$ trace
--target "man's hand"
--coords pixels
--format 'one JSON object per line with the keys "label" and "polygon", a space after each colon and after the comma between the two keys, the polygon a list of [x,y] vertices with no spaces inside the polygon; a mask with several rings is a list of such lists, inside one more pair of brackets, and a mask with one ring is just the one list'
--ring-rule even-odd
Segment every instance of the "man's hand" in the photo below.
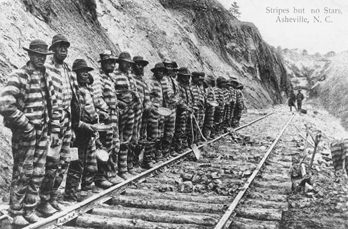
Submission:
{"label": "man's hand", "polygon": [[55,147],[61,144],[61,138],[60,140],[58,134],[54,133],[52,133],[51,136],[51,147]]}
{"label": "man's hand", "polygon": [[120,109],[125,109],[127,106],[127,104],[119,100],[118,99],[118,104],[117,104]]}
{"label": "man's hand", "polygon": [[110,118],[109,114],[105,112],[99,112],[99,116],[101,121],[108,121]]}

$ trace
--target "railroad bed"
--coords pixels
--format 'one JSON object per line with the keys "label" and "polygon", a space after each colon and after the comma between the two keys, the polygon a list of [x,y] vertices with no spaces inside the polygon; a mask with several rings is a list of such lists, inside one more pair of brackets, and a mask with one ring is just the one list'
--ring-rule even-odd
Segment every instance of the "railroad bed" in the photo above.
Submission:
{"label": "railroad bed", "polygon": [[[123,183],[101,192],[42,221],[25,228],[62,228],[66,229],[79,228],[249,228],[279,228],[282,212],[288,208],[287,193],[291,192],[291,180],[289,175],[291,164],[291,155],[297,146],[292,142],[281,140],[282,132],[286,131],[286,125],[290,123],[293,117],[290,113],[286,116],[279,116],[280,121],[274,123],[274,114],[268,117],[257,114],[250,114],[242,120],[244,124],[256,119],[260,120],[248,126],[240,128],[232,134],[226,134],[218,140],[200,147],[203,156],[196,161],[192,152],[188,151],[177,157],[165,162],[166,166],[158,166]],[[271,137],[264,135],[266,129],[273,130]]]}

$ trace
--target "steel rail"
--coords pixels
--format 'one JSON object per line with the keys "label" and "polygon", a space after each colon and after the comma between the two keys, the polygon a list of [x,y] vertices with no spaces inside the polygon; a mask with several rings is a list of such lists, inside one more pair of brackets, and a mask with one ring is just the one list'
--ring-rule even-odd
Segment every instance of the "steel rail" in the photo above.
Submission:
{"label": "steel rail", "polygon": [[288,126],[291,122],[292,120],[295,116],[295,114],[293,114],[283,128],[266,153],[252,174],[244,185],[241,190],[235,198],[225,213],[221,218],[218,223],[215,227],[214,229],[220,229],[224,228],[225,225],[229,219],[236,207],[239,203],[241,199],[244,195],[252,182],[262,167],[264,163],[267,159],[269,155],[273,150],[273,149],[276,145]]}
{"label": "steel rail", "polygon": [[[133,184],[133,182],[149,176],[161,168],[170,164],[178,161],[183,158],[187,155],[192,152],[192,148],[183,153],[159,165],[133,177],[121,183],[104,190],[96,195],[89,198],[72,206],[68,207],[64,210],[33,224],[29,225],[23,229],[56,228],[57,224],[59,226],[64,224],[76,218],[81,214],[86,212],[92,209],[97,205],[105,202],[111,199],[111,195],[123,192],[129,185]],[[273,112],[270,113],[248,123],[242,126],[233,130],[236,131],[245,128],[273,114]],[[216,138],[204,143],[204,144],[198,146],[198,148],[202,148],[206,145],[214,142],[229,134],[230,133],[225,133]]]}

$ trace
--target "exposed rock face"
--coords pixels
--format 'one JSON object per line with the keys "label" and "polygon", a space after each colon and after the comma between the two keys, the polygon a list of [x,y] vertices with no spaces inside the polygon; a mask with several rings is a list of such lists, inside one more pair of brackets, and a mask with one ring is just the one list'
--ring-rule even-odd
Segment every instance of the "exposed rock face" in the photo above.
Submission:
{"label": "exposed rock face", "polygon": [[[50,44],[53,36],[58,33],[66,35],[71,44],[66,62],[71,65],[76,58],[85,58],[92,67],[98,68],[99,53],[106,49],[110,49],[118,53],[122,51],[128,51],[133,55],[143,55],[151,64],[145,69],[148,77],[152,66],[166,57],[176,60],[180,66],[187,66],[192,71],[197,70],[206,72],[215,76],[236,76],[245,86],[245,94],[247,106],[259,108],[282,102],[281,92],[287,92],[290,85],[285,69],[279,57],[269,45],[265,43],[256,27],[250,23],[241,22],[235,18],[219,3],[215,0],[75,0],[49,0],[45,1],[31,0],[13,1],[8,0],[0,2],[0,18],[1,22],[0,33],[0,79],[3,83],[11,71],[24,65],[28,59],[27,54],[22,48],[28,46],[31,40],[38,38],[43,40]],[[9,154],[5,154],[5,158],[10,158]]]}
{"label": "exposed rock face", "polygon": [[330,66],[331,57],[335,56],[335,52],[330,52],[324,55],[317,53],[313,55],[308,54],[307,50],[291,49],[293,50],[277,48],[277,52],[281,55],[288,74],[290,78],[292,85],[295,90],[301,89],[310,96],[312,87],[319,81],[325,79],[326,75],[325,74],[326,69]]}

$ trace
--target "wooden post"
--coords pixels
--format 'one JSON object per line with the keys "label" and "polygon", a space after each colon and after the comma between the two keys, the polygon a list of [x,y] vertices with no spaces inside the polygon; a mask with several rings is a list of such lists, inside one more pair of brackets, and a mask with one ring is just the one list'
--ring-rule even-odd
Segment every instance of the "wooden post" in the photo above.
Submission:
{"label": "wooden post", "polygon": [[319,143],[321,138],[321,134],[317,134],[319,135],[316,135],[315,142],[314,152],[313,153],[310,164],[309,169],[311,171],[312,166],[314,159],[318,146]]}

